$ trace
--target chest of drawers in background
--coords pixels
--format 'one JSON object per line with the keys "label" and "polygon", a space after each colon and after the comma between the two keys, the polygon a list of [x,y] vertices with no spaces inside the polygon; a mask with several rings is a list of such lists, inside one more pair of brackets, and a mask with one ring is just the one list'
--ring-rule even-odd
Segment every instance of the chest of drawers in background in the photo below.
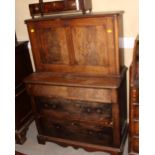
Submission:
{"label": "chest of drawers in background", "polygon": [[25,142],[26,138],[26,132],[30,123],[31,123],[33,119],[31,107],[30,98],[26,91],[24,83],[23,84],[23,79],[31,73],[32,73],[32,68],[29,53],[27,45],[29,43],[26,41],[22,41],[24,42],[17,42],[15,49],[15,129],[16,143],[22,144]]}
{"label": "chest of drawers in background", "polygon": [[139,154],[139,42],[138,37],[135,41],[135,44],[133,54],[133,58],[132,63],[130,67],[130,97],[129,114],[129,125],[130,129],[129,136],[129,152],[131,155],[135,154]]}
{"label": "chest of drawers in background", "polygon": [[122,154],[124,143],[127,133],[127,125],[126,121],[127,117],[126,96],[126,68],[123,64],[123,56],[119,48],[119,37],[122,37],[123,33],[122,20],[122,11],[118,12],[109,12],[96,14],[78,15],[67,15],[51,17],[45,17],[34,19],[26,20],[36,69],[36,73],[34,73],[25,79],[26,87],[32,101],[32,105],[38,131],[38,139],[39,143],[44,143],[47,141],[52,141],[62,145],[70,145],[76,147],[82,147],[91,151],[104,151],[112,153],[113,155]]}

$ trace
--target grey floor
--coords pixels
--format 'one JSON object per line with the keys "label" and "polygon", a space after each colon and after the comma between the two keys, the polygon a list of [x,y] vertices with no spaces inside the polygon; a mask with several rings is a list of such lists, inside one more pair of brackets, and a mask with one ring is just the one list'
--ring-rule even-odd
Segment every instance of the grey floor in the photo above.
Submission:
{"label": "grey floor", "polygon": [[[20,145],[16,144],[15,147],[16,151],[18,151],[27,155],[109,155],[108,153],[98,152],[88,152],[84,150],[81,148],[77,149],[77,150],[72,147],[65,147],[65,148],[58,145],[54,143],[48,142],[46,142],[46,145],[42,145],[38,144],[36,137],[37,136],[37,132],[36,127],[34,122],[32,122],[27,133],[27,141],[22,145]],[[127,155],[127,140],[126,143],[123,155]]]}

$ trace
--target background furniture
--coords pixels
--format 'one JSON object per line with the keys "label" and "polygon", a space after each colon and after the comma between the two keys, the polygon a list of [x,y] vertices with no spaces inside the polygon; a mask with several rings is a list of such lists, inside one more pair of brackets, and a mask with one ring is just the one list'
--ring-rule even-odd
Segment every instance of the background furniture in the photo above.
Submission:
{"label": "background furniture", "polygon": [[92,9],[92,1],[90,0],[66,0],[58,1],[44,2],[43,0],[39,0],[39,3],[34,3],[29,5],[30,15],[31,13],[32,18],[34,18],[34,16],[39,15],[43,16],[44,15],[56,13],[59,13],[63,11],[79,11],[81,10],[84,15],[88,9],[90,13]]}
{"label": "background furniture", "polygon": [[26,138],[26,132],[28,128],[29,125],[32,121],[33,120],[31,107],[30,102],[30,98],[27,93],[23,82],[23,79],[32,72],[32,68],[30,60],[29,53],[27,45],[28,42],[26,41],[22,42],[16,42],[15,53],[15,131],[16,143],[17,143],[21,144],[25,142]]}
{"label": "background furniture", "polygon": [[130,97],[129,114],[129,123],[130,127],[129,138],[129,153],[132,155],[138,154],[139,152],[139,43],[138,36],[136,40],[135,39],[135,44],[133,54],[133,58],[132,63],[130,67]]}
{"label": "background furniture", "polygon": [[109,12],[96,14],[78,15],[67,15],[26,20],[36,68],[36,73],[32,74],[25,79],[26,87],[28,92],[31,97],[33,110],[38,131],[38,142],[43,144],[47,141],[52,141],[62,145],[71,145],[75,147],[82,147],[90,151],[104,151],[109,152],[113,155],[121,155],[123,151],[125,139],[127,134],[127,129],[126,84],[126,68],[123,64],[123,56],[120,51],[119,46],[119,37],[122,37],[123,33],[122,28],[122,11],[117,12]]}

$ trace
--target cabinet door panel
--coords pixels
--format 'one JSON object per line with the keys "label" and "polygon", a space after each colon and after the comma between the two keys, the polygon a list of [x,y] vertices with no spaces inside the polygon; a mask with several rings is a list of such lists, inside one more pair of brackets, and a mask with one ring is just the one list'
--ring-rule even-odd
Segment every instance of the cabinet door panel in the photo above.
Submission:
{"label": "cabinet door panel", "polygon": [[93,18],[81,19],[77,19],[71,20],[70,24],[71,28],[72,37],[75,55],[75,60],[77,65],[88,66],[99,66],[107,69],[105,70],[108,70],[110,66],[112,66],[114,62],[114,61],[109,60],[115,56],[114,37],[113,18],[111,17],[103,18]]}
{"label": "cabinet door panel", "polygon": [[[59,28],[53,27],[50,27],[46,28],[38,30],[38,32],[39,38],[38,38],[40,43],[42,43],[39,46],[39,52],[42,64],[69,64],[68,54],[67,47],[65,32],[65,29],[62,27],[57,27]],[[40,34],[42,35],[39,35]]]}

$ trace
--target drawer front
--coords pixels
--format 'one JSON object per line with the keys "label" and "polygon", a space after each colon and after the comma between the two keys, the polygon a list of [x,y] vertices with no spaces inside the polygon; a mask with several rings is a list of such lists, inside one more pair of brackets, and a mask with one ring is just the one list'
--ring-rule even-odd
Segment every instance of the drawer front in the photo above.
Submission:
{"label": "drawer front", "polygon": [[139,139],[138,138],[134,138],[133,136],[131,144],[131,149],[134,153],[135,152],[139,153]]}
{"label": "drawer front", "polygon": [[131,102],[134,103],[139,103],[139,90],[137,89],[131,89]]}
{"label": "drawer front", "polygon": [[59,86],[41,85],[36,84],[32,85],[33,84],[28,84],[27,87],[28,93],[35,96],[56,97],[71,99],[87,101],[103,102],[107,103],[111,103],[111,91],[108,89],[101,89],[89,88],[71,87]]}
{"label": "drawer front", "polygon": [[48,136],[56,137],[58,138],[62,138],[70,140],[74,140],[76,141],[89,143],[93,144],[108,145],[108,146],[112,145],[112,128],[99,126],[91,123],[86,122],[74,121],[62,120],[46,118],[45,117],[39,119],[39,122],[42,133],[39,133]]}
{"label": "drawer front", "polygon": [[133,120],[133,135],[139,135],[139,121],[135,120]]}
{"label": "drawer front", "polygon": [[100,122],[101,120],[102,124],[103,124],[111,126],[112,124],[112,122],[110,121],[112,117],[112,108],[111,104],[107,103],[92,102],[75,100],[71,100],[63,98],[53,98],[39,97],[35,97],[36,105],[39,112],[40,113],[43,115],[45,115],[53,117],[60,119],[63,118],[70,119],[71,116],[72,118],[72,119],[88,121],[92,122],[93,121],[97,122],[96,121]]}
{"label": "drawer front", "polygon": [[139,105],[137,104],[132,106],[133,112],[133,118],[135,119],[139,119]]}

